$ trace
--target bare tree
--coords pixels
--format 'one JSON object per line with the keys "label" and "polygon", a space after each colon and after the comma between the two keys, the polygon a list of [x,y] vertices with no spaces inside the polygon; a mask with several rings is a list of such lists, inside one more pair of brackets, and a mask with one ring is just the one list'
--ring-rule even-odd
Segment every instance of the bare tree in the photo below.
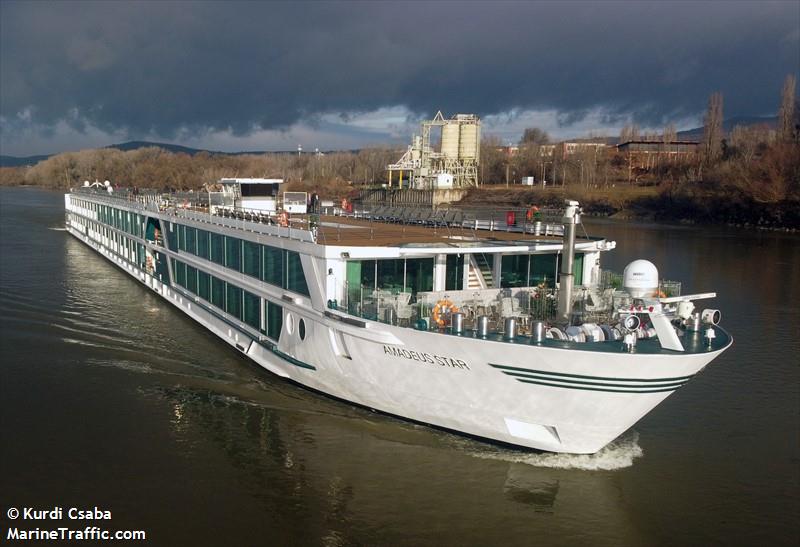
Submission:
{"label": "bare tree", "polygon": [[716,160],[721,154],[721,146],[723,127],[723,95],[719,92],[715,92],[709,97],[708,109],[705,115],[704,120],[703,150],[706,161],[710,162]]}
{"label": "bare tree", "polygon": [[795,122],[796,99],[795,95],[796,83],[795,76],[790,74],[786,77],[782,91],[781,100],[781,104],[778,116],[778,128],[780,140],[787,142],[793,140],[796,131]]}
{"label": "bare tree", "polygon": [[636,124],[626,125],[621,129],[620,135],[619,142],[622,143],[638,140],[639,138],[639,130]]}
{"label": "bare tree", "polygon": [[662,138],[665,145],[677,140],[677,131],[675,125],[672,123],[670,123],[664,127]]}

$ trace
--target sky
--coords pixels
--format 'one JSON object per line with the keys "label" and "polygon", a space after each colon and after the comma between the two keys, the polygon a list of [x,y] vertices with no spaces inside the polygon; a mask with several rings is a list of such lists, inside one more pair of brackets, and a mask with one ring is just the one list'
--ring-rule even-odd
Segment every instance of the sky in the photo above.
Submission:
{"label": "sky", "polygon": [[711,92],[723,93],[725,116],[775,116],[785,76],[800,73],[800,1],[790,1],[456,2],[153,2],[45,2],[0,0],[0,154],[22,156],[76,150],[132,140],[149,140],[223,151],[264,150],[337,150],[409,143],[421,120],[436,114],[476,113],[483,119],[482,133],[515,143],[527,126],[545,129],[555,139],[595,134],[615,136],[626,123],[656,130],[671,122],[680,128],[699,126]]}

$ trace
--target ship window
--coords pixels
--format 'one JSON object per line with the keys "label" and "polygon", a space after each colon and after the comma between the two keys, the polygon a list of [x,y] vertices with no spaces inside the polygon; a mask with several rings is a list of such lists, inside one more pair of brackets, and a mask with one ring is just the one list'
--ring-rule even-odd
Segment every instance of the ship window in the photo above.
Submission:
{"label": "ship window", "polygon": [[446,258],[446,269],[445,290],[463,290],[463,273],[464,257],[461,255],[449,254]]}
{"label": "ship window", "polygon": [[211,303],[220,309],[225,310],[225,282],[215,277],[211,277]]}
{"label": "ship window", "polygon": [[193,294],[197,294],[197,269],[191,266],[186,265],[186,289],[193,293]]}
{"label": "ship window", "polygon": [[247,324],[256,329],[260,329],[260,298],[250,292],[244,291],[244,320]]}
{"label": "ship window", "polygon": [[256,278],[260,278],[261,272],[261,265],[262,261],[261,256],[261,245],[250,241],[243,241],[243,273],[252,276]]}
{"label": "ship window", "polygon": [[583,280],[584,254],[580,253],[575,255],[573,266],[574,280],[574,285],[583,285]]}
{"label": "ship window", "polygon": [[545,282],[549,287],[554,287],[554,281],[556,278],[558,265],[557,264],[556,255],[551,254],[545,255],[531,255],[529,275],[528,286],[536,286]]}
{"label": "ship window", "polygon": [[306,334],[306,328],[305,324],[304,319],[301,318],[299,321],[298,328],[298,333],[300,340],[305,340]]}
{"label": "ship window", "polygon": [[226,290],[226,302],[225,311],[230,315],[240,320],[243,319],[242,313],[243,309],[242,304],[242,289],[229,283],[228,282]]}
{"label": "ship window", "polygon": [[266,308],[266,312],[265,315],[267,324],[266,327],[266,335],[277,341],[280,337],[283,323],[283,311],[282,306],[267,301],[265,304]]}
{"label": "ship window", "polygon": [[242,242],[237,238],[229,237],[225,237],[225,266],[236,271],[241,271],[241,246]]}
{"label": "ship window", "polygon": [[[371,290],[375,288],[377,261],[372,260],[361,261],[360,284],[367,288],[371,289]],[[358,288],[357,286],[352,288]]]}
{"label": "ship window", "polygon": [[211,276],[207,273],[202,271],[198,271],[198,289],[197,294],[203,299],[210,302],[210,278]]}
{"label": "ship window", "polygon": [[528,279],[529,255],[503,255],[501,262],[500,288],[510,288],[527,286]]}
{"label": "ship window", "polygon": [[421,258],[417,259],[406,259],[406,279],[405,290],[414,293],[428,291],[433,291],[433,266],[434,260],[431,258]]}
{"label": "ship window", "polygon": [[177,236],[178,234],[175,223],[168,223],[167,236],[167,244],[170,250],[174,251],[178,251],[178,240]]}
{"label": "ship window", "polygon": [[304,295],[309,295],[309,291],[307,285],[299,253],[292,251],[286,251],[287,255],[286,264],[287,262],[286,283],[285,288]]}
{"label": "ship window", "polygon": [[405,259],[386,259],[377,261],[377,286],[382,289],[394,292],[401,292],[404,286],[404,277]]}
{"label": "ship window", "polygon": [[[573,268],[573,285],[583,285],[583,267],[584,257],[583,253],[574,255]],[[562,256],[558,255],[556,268],[557,276],[560,272],[562,261]]]}
{"label": "ship window", "polygon": [[283,250],[269,246],[263,246],[263,266],[261,279],[266,282],[278,286],[282,286],[283,266]]}
{"label": "ship window", "polygon": [[209,258],[209,233],[204,230],[197,230],[197,256],[207,259]]}
{"label": "ship window", "polygon": [[177,262],[177,268],[174,268],[175,272],[176,282],[179,286],[186,287],[186,265],[182,262]]}
{"label": "ship window", "polygon": [[210,257],[212,261],[218,264],[222,265],[224,261],[224,236],[216,233],[210,232]]}
{"label": "ship window", "polygon": [[197,248],[196,244],[197,236],[197,231],[194,227],[184,226],[185,234],[185,250],[190,253],[197,254]]}

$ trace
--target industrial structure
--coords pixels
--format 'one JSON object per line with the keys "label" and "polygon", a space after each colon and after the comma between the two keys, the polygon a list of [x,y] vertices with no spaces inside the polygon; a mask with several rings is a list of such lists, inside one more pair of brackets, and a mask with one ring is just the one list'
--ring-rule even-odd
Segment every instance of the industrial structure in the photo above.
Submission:
{"label": "industrial structure", "polygon": [[[395,163],[387,166],[389,187],[392,187],[395,177],[398,182],[398,186],[402,188],[404,179],[408,181],[409,186],[416,189],[444,189],[456,187],[478,186],[478,168],[480,157],[480,120],[475,114],[458,114],[446,120],[440,110],[433,119],[421,122],[421,135],[415,135],[410,146],[401,158]],[[396,171],[398,176],[393,176]]]}

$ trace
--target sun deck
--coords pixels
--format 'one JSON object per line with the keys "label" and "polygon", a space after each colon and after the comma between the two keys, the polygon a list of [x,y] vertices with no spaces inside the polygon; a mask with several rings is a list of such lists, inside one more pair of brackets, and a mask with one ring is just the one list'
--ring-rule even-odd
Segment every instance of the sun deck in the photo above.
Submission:
{"label": "sun deck", "polygon": [[372,219],[369,215],[360,217],[323,215],[317,230],[317,243],[351,246],[402,246],[459,247],[526,245],[546,243],[560,243],[562,238],[554,228],[538,235],[529,231],[525,232],[519,227],[508,227],[499,223],[493,225],[491,220],[469,221],[456,225],[428,225],[395,223]]}

